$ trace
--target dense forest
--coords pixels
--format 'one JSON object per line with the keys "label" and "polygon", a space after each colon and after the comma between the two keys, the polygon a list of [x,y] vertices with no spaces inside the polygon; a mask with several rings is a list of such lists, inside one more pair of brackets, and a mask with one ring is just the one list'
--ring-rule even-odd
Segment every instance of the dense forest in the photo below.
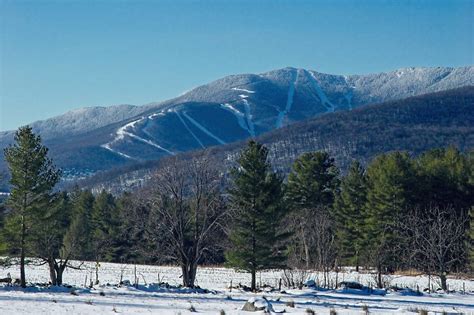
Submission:
{"label": "dense forest", "polygon": [[[453,90],[423,95],[406,99],[367,106],[349,111],[340,111],[293,124],[259,136],[256,140],[268,146],[270,159],[273,168],[287,175],[295,159],[303,153],[317,151],[326,151],[334,158],[341,172],[345,174],[349,169],[353,159],[358,159],[364,167],[379,154],[394,151],[405,151],[416,156],[433,148],[453,146],[464,152],[474,147],[474,87],[466,87]],[[140,187],[160,168],[163,161],[148,161],[101,173],[82,181],[80,185],[98,191],[104,189],[119,194],[123,191],[130,190]],[[231,144],[209,148],[214,163],[220,166],[222,171],[230,170],[246,142],[239,142]],[[179,154],[185,160],[202,153],[198,151]]]}
{"label": "dense forest", "polygon": [[1,205],[1,249],[6,258],[3,263],[12,263],[12,257],[20,265],[22,287],[26,285],[25,265],[33,257],[49,265],[51,284],[62,285],[62,275],[72,260],[81,260],[180,265],[184,287],[194,287],[198,265],[206,264],[222,264],[252,274],[251,290],[257,290],[255,277],[258,271],[276,268],[286,270],[292,281],[302,281],[293,278],[296,270],[319,270],[327,273],[345,266],[353,266],[358,270],[375,270],[377,287],[385,287],[384,275],[407,269],[414,269],[439,277],[442,289],[447,290],[447,275],[456,272],[471,272],[474,261],[474,215],[474,151],[464,153],[453,146],[428,150],[416,156],[400,151],[378,155],[369,162],[353,160],[344,173],[329,151],[304,152],[295,159],[287,177],[275,168],[270,159],[270,148],[251,139],[238,153],[231,167],[225,171],[213,161],[212,151],[204,151],[185,159],[176,157],[165,160],[142,189],[115,196],[105,191],[95,193],[79,187],[61,191],[56,188],[61,174],[48,155],[48,150],[29,126],[17,130],[14,144],[5,149],[5,159],[9,165],[11,194]]}

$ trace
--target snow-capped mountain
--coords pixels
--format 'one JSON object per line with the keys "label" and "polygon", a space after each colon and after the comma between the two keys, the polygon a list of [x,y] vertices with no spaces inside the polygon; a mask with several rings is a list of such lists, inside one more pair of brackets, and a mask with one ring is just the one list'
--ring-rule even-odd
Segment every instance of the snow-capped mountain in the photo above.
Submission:
{"label": "snow-capped mountain", "polygon": [[[32,124],[35,130],[41,133],[57,164],[72,174],[90,173],[137,161],[152,160],[190,150],[228,143],[256,136],[291,123],[334,111],[349,110],[371,103],[377,103],[474,84],[474,66],[455,68],[405,68],[385,73],[349,76],[326,74],[306,69],[286,68],[259,74],[231,75],[194,89],[176,98],[160,103],[138,106],[125,105],[112,107],[99,107],[76,110],[54,118]],[[0,133],[0,147],[6,146],[11,140],[11,132]]]}
{"label": "snow-capped mountain", "polygon": [[[464,87],[366,106],[350,111],[340,111],[294,123],[286,127],[277,129],[257,137],[257,141],[266,145],[269,150],[269,159],[273,167],[283,174],[288,174],[295,159],[303,153],[322,150],[329,152],[342,172],[346,172],[355,158],[366,166],[376,155],[397,150],[407,151],[416,156],[434,148],[453,146],[464,152],[470,151],[474,146],[474,86]],[[153,161],[121,167],[97,175],[80,182],[81,186],[88,187],[97,192],[104,189],[118,194],[125,190],[132,190],[143,186],[162,165]],[[244,140],[235,143],[213,147],[208,151],[214,165],[224,172],[234,165],[239,153],[246,144]],[[179,159],[188,159],[194,155],[199,155],[203,152],[199,150],[178,156]]]}

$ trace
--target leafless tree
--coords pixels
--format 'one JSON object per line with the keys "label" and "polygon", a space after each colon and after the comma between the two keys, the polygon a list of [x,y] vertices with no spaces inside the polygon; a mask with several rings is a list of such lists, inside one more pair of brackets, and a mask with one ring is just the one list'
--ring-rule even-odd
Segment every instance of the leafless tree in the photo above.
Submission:
{"label": "leafless tree", "polygon": [[438,207],[440,206],[429,206],[424,212],[420,208],[416,208],[411,211],[409,217],[400,222],[401,229],[411,245],[409,258],[415,266],[431,274],[435,274],[439,277],[442,289],[447,291],[447,275],[457,264],[461,263],[465,254],[465,231],[468,218],[464,215],[455,214],[452,206]]}
{"label": "leafless tree", "polygon": [[220,193],[221,185],[220,175],[210,162],[209,158],[205,155],[186,161],[172,158],[156,173],[153,183],[151,202],[152,206],[150,216],[149,234],[158,245],[157,247],[164,258],[177,262],[182,270],[183,286],[194,288],[198,263],[203,259],[204,255],[215,250],[216,234],[221,230],[226,214],[226,208]]}
{"label": "leafless tree", "polygon": [[303,209],[294,214],[288,219],[289,229],[294,231],[292,244],[291,247],[292,251],[289,260],[289,265],[297,269],[303,268],[308,269],[312,268],[323,272],[323,285],[328,287],[329,273],[335,266],[337,254],[334,226],[334,222],[327,207],[322,207]]}
{"label": "leafless tree", "polygon": [[335,266],[337,254],[336,242],[334,230],[335,223],[331,217],[329,211],[326,207],[322,207],[315,211],[312,219],[313,225],[310,242],[314,244],[316,268],[319,270],[323,271],[323,285],[328,288],[329,285],[329,273]]}

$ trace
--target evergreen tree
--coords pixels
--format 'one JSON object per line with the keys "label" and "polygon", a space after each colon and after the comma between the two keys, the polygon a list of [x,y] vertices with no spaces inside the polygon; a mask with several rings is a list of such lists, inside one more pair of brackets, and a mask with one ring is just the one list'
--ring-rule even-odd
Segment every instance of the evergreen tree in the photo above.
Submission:
{"label": "evergreen tree", "polygon": [[37,224],[32,227],[32,231],[35,237],[32,241],[32,254],[41,259],[48,265],[50,273],[50,280],[53,285],[62,285],[62,275],[68,264],[70,255],[65,255],[63,248],[63,242],[64,236],[70,224],[71,210],[71,206],[68,194],[64,192],[58,195],[52,206],[48,208],[38,220]]}
{"label": "evergreen tree", "polygon": [[[429,150],[416,159],[415,163],[417,171],[419,191],[418,206],[421,210],[422,219],[430,214],[429,209],[435,207],[444,209],[443,213],[446,214],[446,221],[454,217],[463,218],[473,214],[471,209],[474,205],[474,182],[472,181],[473,163],[472,157],[467,154],[462,153],[454,147]],[[464,255],[468,251],[469,241],[469,221],[465,221],[465,246],[455,247],[459,251],[455,256],[462,257],[462,259],[458,259],[454,267],[459,268],[468,265],[469,255]]]}
{"label": "evergreen tree", "polygon": [[451,207],[461,212],[452,215],[467,215],[471,206],[474,205],[474,184],[470,179],[472,164],[469,159],[469,156],[462,153],[453,147],[429,150],[415,160],[417,172],[420,193],[418,202],[423,209],[430,205],[444,208]]}
{"label": "evergreen tree", "polygon": [[340,192],[336,198],[335,209],[335,216],[337,224],[337,237],[342,257],[347,259],[347,263],[356,265],[357,272],[360,264],[360,259],[362,252],[365,247],[365,205],[367,201],[366,195],[367,193],[367,181],[364,169],[358,161],[354,161],[350,167],[348,173],[343,179],[341,183]]}
{"label": "evergreen tree", "polygon": [[[303,154],[294,162],[291,172],[288,177],[288,181],[286,188],[285,196],[292,210],[291,221],[291,227],[295,232],[290,250],[297,256],[304,256],[295,260],[304,260],[305,267],[309,268],[312,260],[320,260],[316,257],[311,257],[310,252],[317,253],[318,249],[311,251],[311,246],[314,229],[313,222],[309,218],[315,218],[317,211],[330,211],[332,207],[339,183],[338,177],[339,171],[334,162],[327,152],[312,152]],[[295,254],[302,251],[303,255]]]}
{"label": "evergreen tree", "polygon": [[377,283],[379,287],[383,286],[381,276],[382,272],[393,270],[400,265],[400,258],[396,253],[396,249],[402,248],[403,240],[398,237],[396,227],[397,221],[404,217],[404,212],[412,202],[415,189],[414,172],[413,163],[407,153],[395,152],[390,154],[384,154],[376,157],[367,169],[368,183],[368,188],[366,208],[367,215],[366,222],[367,233],[366,236],[370,252],[368,256],[378,271],[378,276]]}
{"label": "evergreen tree", "polygon": [[332,206],[339,183],[338,177],[339,171],[335,164],[334,159],[330,157],[328,152],[316,152],[304,153],[294,162],[291,172],[288,177],[288,181],[286,191],[286,197],[290,202],[293,208],[315,208],[318,206]]}
{"label": "evergreen tree", "polygon": [[11,194],[8,200],[8,204],[12,211],[7,219],[9,245],[10,249],[20,254],[20,279],[22,288],[26,286],[25,265],[25,258],[28,253],[29,245],[36,236],[31,233],[31,228],[38,223],[38,219],[44,214],[51,205],[53,197],[53,189],[60,178],[61,172],[55,168],[50,158],[48,158],[48,149],[42,145],[40,136],[34,134],[31,127],[27,126],[19,129],[15,134],[15,143],[4,150],[5,160],[7,161],[11,177],[10,181],[11,189]]}
{"label": "evergreen tree", "polygon": [[91,221],[92,229],[92,243],[94,255],[97,262],[100,260],[112,260],[114,256],[114,252],[113,243],[116,237],[117,237],[119,224],[118,211],[114,196],[103,190],[97,197],[96,195],[91,215],[92,223]]}
{"label": "evergreen tree", "polygon": [[252,291],[256,289],[256,272],[260,270],[283,267],[285,263],[284,240],[288,237],[287,233],[282,232],[281,223],[286,211],[283,201],[282,178],[272,171],[271,166],[267,160],[268,150],[262,145],[252,140],[241,154],[238,160],[239,166],[232,169],[231,174],[233,182],[232,187],[229,191],[231,208],[236,212],[230,235],[231,248],[225,253],[228,265],[240,270],[250,272],[252,277],[251,286]]}
{"label": "evergreen tree", "polygon": [[67,250],[71,252],[74,259],[89,260],[95,259],[91,240],[93,230],[92,223],[92,213],[95,199],[92,193],[87,190],[81,191],[76,189],[71,195],[72,209],[72,217],[70,226],[67,231],[64,240],[64,245]]}

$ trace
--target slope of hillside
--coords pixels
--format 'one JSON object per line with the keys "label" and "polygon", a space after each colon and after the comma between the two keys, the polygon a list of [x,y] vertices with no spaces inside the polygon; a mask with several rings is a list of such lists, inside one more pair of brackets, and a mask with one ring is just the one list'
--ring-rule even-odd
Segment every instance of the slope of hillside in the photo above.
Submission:
{"label": "slope of hillside", "polygon": [[[270,148],[270,157],[274,167],[285,173],[289,171],[291,164],[297,156],[305,152],[319,150],[326,150],[335,158],[339,167],[344,171],[354,158],[366,163],[380,153],[398,150],[402,150],[417,154],[429,149],[439,147],[454,146],[464,151],[474,150],[474,87],[467,87],[368,106],[354,110],[327,114],[272,131],[256,138]],[[101,173],[81,183],[95,189],[106,189],[116,192],[141,186],[149,179],[151,174],[161,164],[155,160]],[[231,166],[241,148],[245,145],[244,141],[208,149],[215,162],[223,168]],[[182,158],[187,158],[201,151],[178,155]]]}
{"label": "slope of hillside", "polygon": [[[325,74],[305,69],[286,68],[259,74],[232,75],[194,89],[174,99],[160,103],[137,107],[126,105],[108,108],[88,108],[67,113],[61,116],[32,124],[35,130],[41,134],[58,166],[64,169],[67,178],[74,179],[119,166],[139,163],[185,152],[218,145],[223,145],[256,136],[288,125],[292,123],[328,113],[353,109],[375,102],[380,102],[467,85],[474,85],[474,67],[440,68],[408,68],[386,73],[346,76]],[[11,142],[12,132],[0,134],[0,148]],[[0,171],[5,170],[5,163],[0,159]]]}

